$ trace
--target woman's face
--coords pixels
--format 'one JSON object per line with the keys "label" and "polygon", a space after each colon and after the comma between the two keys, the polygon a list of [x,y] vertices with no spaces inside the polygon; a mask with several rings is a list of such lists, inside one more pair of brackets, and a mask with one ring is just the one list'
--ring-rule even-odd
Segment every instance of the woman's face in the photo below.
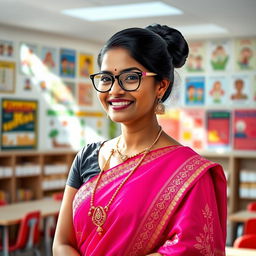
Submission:
{"label": "woman's face", "polygon": [[[147,120],[152,120],[153,118],[156,100],[159,95],[164,95],[159,91],[160,87],[160,83],[155,81],[154,77],[147,76],[149,77],[142,77],[139,89],[137,91],[129,92],[123,90],[119,85],[117,79],[116,79],[110,91],[105,93],[98,93],[98,97],[103,107],[109,116],[113,121],[122,123],[126,124],[130,124],[138,121]],[[101,71],[106,71],[114,75],[118,75],[125,70],[130,69],[133,71],[137,71],[152,72],[151,70],[148,70],[134,59],[131,57],[127,50],[120,48],[114,48],[116,49],[111,49],[106,52],[102,60]]]}

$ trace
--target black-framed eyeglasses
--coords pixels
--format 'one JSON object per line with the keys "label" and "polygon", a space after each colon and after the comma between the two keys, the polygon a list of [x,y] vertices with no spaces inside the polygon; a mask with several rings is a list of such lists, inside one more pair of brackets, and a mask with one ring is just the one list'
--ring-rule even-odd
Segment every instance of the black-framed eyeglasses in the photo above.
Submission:
{"label": "black-framed eyeglasses", "polygon": [[132,71],[128,71],[130,72],[123,72],[118,75],[113,75],[108,73],[102,72],[90,75],[90,80],[91,78],[94,87],[97,91],[102,93],[109,92],[111,89],[115,81],[116,78],[118,82],[118,83],[123,90],[125,91],[129,91],[129,92],[138,90],[139,86],[140,86],[141,80],[142,77],[151,76],[155,76],[158,74],[150,72]]}

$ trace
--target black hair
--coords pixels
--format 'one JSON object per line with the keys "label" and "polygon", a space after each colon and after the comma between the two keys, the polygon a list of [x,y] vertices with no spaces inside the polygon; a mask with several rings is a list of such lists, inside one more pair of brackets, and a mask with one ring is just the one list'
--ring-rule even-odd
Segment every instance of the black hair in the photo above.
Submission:
{"label": "black hair", "polygon": [[171,81],[166,92],[162,98],[162,102],[166,100],[170,94],[173,86],[174,76],[174,68],[178,68],[183,66],[188,55],[189,50],[188,45],[182,34],[177,30],[164,25],[155,24],[145,27],[147,28],[129,28],[118,32],[111,37],[102,48],[98,56],[98,65],[101,67],[103,57],[106,52],[111,49],[120,47],[126,49],[134,59],[150,71],[158,74],[155,78],[160,81],[166,78]]}

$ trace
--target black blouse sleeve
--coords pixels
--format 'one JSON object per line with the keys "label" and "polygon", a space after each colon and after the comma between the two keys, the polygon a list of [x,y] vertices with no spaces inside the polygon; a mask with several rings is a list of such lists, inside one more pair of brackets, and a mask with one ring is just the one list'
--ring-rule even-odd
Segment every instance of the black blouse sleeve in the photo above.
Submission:
{"label": "black blouse sleeve", "polygon": [[98,142],[96,143],[92,143],[81,149],[77,154],[72,164],[68,177],[66,184],[74,188],[79,189],[83,183],[87,182],[88,180],[97,175],[100,171],[100,169],[98,161],[98,155],[102,142]]}

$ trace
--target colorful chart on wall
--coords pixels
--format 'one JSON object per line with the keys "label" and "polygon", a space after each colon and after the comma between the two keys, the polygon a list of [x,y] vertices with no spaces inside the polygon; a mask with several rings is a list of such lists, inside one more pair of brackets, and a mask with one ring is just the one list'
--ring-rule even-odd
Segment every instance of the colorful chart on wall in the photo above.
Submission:
{"label": "colorful chart on wall", "polygon": [[55,74],[59,73],[58,72],[58,59],[57,50],[56,48],[48,47],[42,47],[41,53],[41,57],[42,63],[48,70],[49,72],[53,72]]}
{"label": "colorful chart on wall", "polygon": [[210,69],[213,71],[227,71],[229,68],[231,52],[231,41],[229,40],[218,40],[216,41],[211,41],[209,44],[209,55]]}
{"label": "colorful chart on wall", "polygon": [[2,61],[0,61],[0,93],[14,93],[15,91],[15,80],[16,66],[14,62]]}
{"label": "colorful chart on wall", "polygon": [[188,105],[203,105],[205,102],[205,81],[204,77],[188,77],[186,78],[185,87],[185,104]]}
{"label": "colorful chart on wall", "polygon": [[185,67],[188,72],[204,72],[206,68],[206,46],[205,42],[201,42],[199,41],[197,42],[190,42],[189,45],[190,52],[187,60],[186,63]]}
{"label": "colorful chart on wall", "polygon": [[239,71],[250,70],[255,70],[256,68],[256,56],[255,58],[256,52],[256,40],[254,39],[239,39],[235,40],[235,70]]}
{"label": "colorful chart on wall", "polygon": [[256,110],[254,109],[243,109],[239,110],[235,110],[234,113],[233,127],[234,143],[234,149],[252,150],[256,150]]}
{"label": "colorful chart on wall", "polygon": [[65,77],[71,78],[75,78],[76,72],[76,51],[71,49],[60,49],[60,76]]}
{"label": "colorful chart on wall", "polygon": [[69,148],[78,149],[90,142],[94,141],[103,140],[104,118],[104,114],[101,112],[91,112],[81,111],[77,112],[65,110],[52,110],[47,110],[46,132],[47,148],[51,149],[64,148]]}
{"label": "colorful chart on wall", "polygon": [[194,109],[182,109],[180,115],[180,135],[179,142],[184,145],[192,147],[194,149],[200,150],[204,149],[206,144],[205,123],[205,110],[196,108],[198,109],[192,108]]}
{"label": "colorful chart on wall", "polygon": [[235,75],[231,77],[231,81],[229,91],[229,97],[231,104],[236,105],[250,105],[251,102],[252,104],[252,94],[250,77],[246,75]]}
{"label": "colorful chart on wall", "polygon": [[5,40],[0,40],[0,59],[1,57],[8,58],[13,58],[15,56],[15,52],[14,43],[13,41]]}
{"label": "colorful chart on wall", "polygon": [[37,121],[38,105],[37,101],[32,100],[12,99],[2,99],[1,106],[2,106],[1,117],[1,150],[22,149],[35,149],[37,146]]}
{"label": "colorful chart on wall", "polygon": [[82,78],[88,78],[90,74],[91,74],[95,71],[93,69],[94,65],[94,60],[93,55],[86,54],[82,53],[80,53],[79,56],[79,77]]}
{"label": "colorful chart on wall", "polygon": [[213,76],[207,78],[206,87],[206,104],[209,105],[216,105],[214,106],[221,105],[227,105],[228,102],[229,104],[229,98],[228,87],[229,89],[228,78],[225,76]]}
{"label": "colorful chart on wall", "polygon": [[179,139],[180,121],[180,109],[167,109],[163,115],[157,115],[158,122],[166,133],[173,138],[178,141]]}
{"label": "colorful chart on wall", "polygon": [[206,116],[207,140],[207,144],[209,149],[230,149],[231,147],[231,115],[230,111],[228,111],[208,110]]}

